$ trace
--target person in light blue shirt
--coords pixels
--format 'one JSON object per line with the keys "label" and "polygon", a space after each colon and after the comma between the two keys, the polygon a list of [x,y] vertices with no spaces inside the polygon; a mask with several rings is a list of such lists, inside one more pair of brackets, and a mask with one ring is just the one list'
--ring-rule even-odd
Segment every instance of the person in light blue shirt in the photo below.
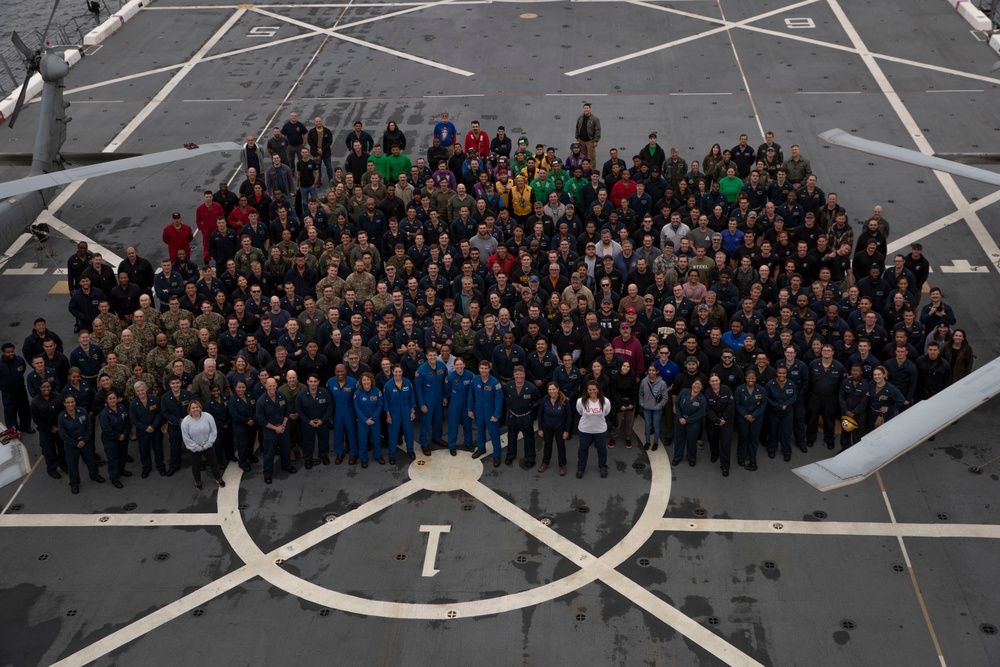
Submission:
{"label": "person in light blue shirt", "polygon": [[415,391],[410,381],[403,377],[402,365],[396,364],[392,368],[392,379],[383,387],[384,408],[388,424],[388,438],[389,464],[395,464],[400,432],[402,430],[404,446],[411,461],[415,459],[413,432],[413,423],[416,413]]}
{"label": "person in light blue shirt", "polygon": [[487,432],[492,443],[493,449],[493,466],[498,468],[501,462],[502,450],[499,429],[503,403],[503,393],[501,384],[491,373],[491,362],[485,359],[479,362],[479,376],[474,379],[471,386],[468,416],[474,420],[477,426],[478,447],[471,457],[478,458],[486,453]]}
{"label": "person in light blue shirt", "polygon": [[421,412],[420,445],[424,456],[431,456],[429,445],[431,440],[440,446],[446,444],[442,441],[443,419],[443,402],[445,398],[445,379],[447,372],[445,365],[439,362],[437,350],[431,348],[426,351],[426,361],[418,367],[415,376],[415,386],[417,403]]}
{"label": "person in light blue shirt", "polygon": [[354,393],[354,405],[357,418],[358,438],[358,450],[362,468],[367,468],[368,462],[368,445],[371,441],[373,457],[381,466],[385,464],[381,448],[381,437],[379,421],[383,408],[382,394],[375,385],[374,376],[369,372],[364,372],[361,376],[359,385]]}
{"label": "person in light blue shirt", "polygon": [[345,433],[350,455],[349,464],[353,465],[357,463],[357,438],[353,396],[357,386],[357,382],[346,375],[346,365],[338,364],[335,369],[335,376],[328,381],[327,388],[330,392],[334,402],[334,418],[333,429],[335,460],[335,464],[340,465],[344,459],[345,451]]}

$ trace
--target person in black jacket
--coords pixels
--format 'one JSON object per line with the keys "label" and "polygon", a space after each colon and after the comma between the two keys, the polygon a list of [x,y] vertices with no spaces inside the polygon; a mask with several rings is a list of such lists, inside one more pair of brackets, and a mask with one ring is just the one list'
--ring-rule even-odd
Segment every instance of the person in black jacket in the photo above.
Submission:
{"label": "person in black jacket", "polygon": [[58,418],[63,409],[63,400],[61,395],[53,390],[52,383],[46,380],[42,382],[39,393],[31,402],[30,406],[31,414],[38,426],[39,438],[39,444],[45,460],[47,474],[55,479],[62,479],[58,469],[68,472],[63,443],[59,435]]}
{"label": "person in black jacket", "polygon": [[709,388],[704,392],[707,401],[706,416],[706,427],[708,434],[711,457],[711,463],[721,459],[720,465],[723,477],[729,477],[735,410],[735,403],[732,391],[723,383],[719,374],[713,373],[709,379]]}
{"label": "person in black jacket", "polygon": [[35,432],[31,425],[31,414],[24,376],[28,368],[27,361],[15,353],[15,346],[9,342],[3,344],[0,359],[0,391],[3,400],[5,424],[9,427],[14,427],[24,433],[30,434]]}
{"label": "person in black jacket", "polygon": [[560,476],[565,476],[567,463],[565,443],[569,436],[573,419],[573,412],[572,407],[567,397],[559,388],[558,383],[550,381],[546,387],[547,395],[541,399],[538,414],[538,435],[543,438],[543,451],[542,462],[537,472],[544,472],[549,466],[551,460],[553,439],[556,443]]}
{"label": "person in black jacket", "polygon": [[622,434],[625,439],[625,445],[629,450],[632,446],[631,438],[633,427],[638,391],[638,383],[632,370],[632,363],[625,360],[618,372],[611,375],[609,396],[612,404],[612,413],[615,417],[615,424],[611,430],[608,447],[613,448],[615,444],[615,438]]}

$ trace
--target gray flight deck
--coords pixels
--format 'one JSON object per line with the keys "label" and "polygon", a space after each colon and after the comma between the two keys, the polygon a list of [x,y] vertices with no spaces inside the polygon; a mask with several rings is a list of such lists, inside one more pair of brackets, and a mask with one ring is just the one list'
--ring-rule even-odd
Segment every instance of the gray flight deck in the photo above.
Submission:
{"label": "gray flight deck", "polygon": [[[994,400],[862,483],[822,495],[790,471],[830,453],[820,446],[786,463],[762,457],[758,473],[738,468],[725,480],[703,451],[698,466],[671,468],[664,451],[612,449],[610,478],[573,478],[574,439],[568,476],[486,465],[434,449],[432,458],[383,467],[320,466],[265,486],[258,468],[246,476],[230,465],[226,490],[195,491],[187,469],[171,478],[126,479],[123,491],[84,480],[78,496],[40,470],[0,492],[0,666],[11,665],[562,665],[986,666],[1000,664],[1000,596],[993,581],[1000,556],[1000,465],[995,433],[1000,402]],[[932,266],[930,283],[942,287],[982,364],[1000,354],[999,195],[994,187],[825,145],[816,135],[836,126],[865,138],[944,153],[1000,153],[1000,79],[988,75],[997,56],[944,0],[870,1],[865,0],[614,2],[376,2],[239,4],[222,0],[156,0],[71,70],[66,82],[72,120],[65,151],[150,152],[262,134],[294,110],[324,119],[342,158],[342,138],[357,118],[378,138],[390,118],[407,134],[411,156],[425,153],[436,117],[446,109],[462,133],[477,118],[492,136],[497,123],[566,154],[583,100],[602,121],[601,162],[614,145],[628,161],[652,130],[689,161],[700,160],[714,141],[727,148],[745,131],[755,147],[770,128],[781,145],[800,144],[826,192],[836,191],[854,223],[880,203],[892,225],[891,252],[920,239]],[[160,232],[175,209],[191,224],[203,190],[236,175],[235,157],[215,155],[71,185],[51,210],[69,228],[55,234],[39,264],[32,241],[0,260],[0,338],[19,344],[39,314],[74,347],[62,267],[82,237],[120,257],[130,243],[155,263],[163,253]],[[38,106],[30,105],[14,130],[0,130],[2,150],[31,151]],[[34,436],[24,436],[33,458],[39,456]],[[25,175],[4,167],[0,181]]]}

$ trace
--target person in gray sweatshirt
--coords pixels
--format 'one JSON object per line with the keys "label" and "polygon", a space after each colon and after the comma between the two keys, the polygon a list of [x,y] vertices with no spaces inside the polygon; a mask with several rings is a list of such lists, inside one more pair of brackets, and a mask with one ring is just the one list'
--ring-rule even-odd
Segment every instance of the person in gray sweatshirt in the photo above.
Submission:
{"label": "person in gray sweatshirt", "polygon": [[658,442],[662,410],[670,399],[668,393],[668,388],[659,374],[655,365],[650,365],[647,369],[647,374],[640,383],[638,398],[639,405],[643,412],[645,424],[645,440],[644,449],[648,450],[653,442]]}
{"label": "person in gray sweatshirt", "polygon": [[215,453],[212,449],[218,436],[218,430],[213,416],[207,412],[203,412],[201,403],[196,400],[191,400],[188,407],[188,415],[181,421],[181,436],[186,447],[192,454],[192,468],[196,489],[202,489],[201,474],[202,462],[207,463],[211,470],[213,477],[220,488],[225,486]]}

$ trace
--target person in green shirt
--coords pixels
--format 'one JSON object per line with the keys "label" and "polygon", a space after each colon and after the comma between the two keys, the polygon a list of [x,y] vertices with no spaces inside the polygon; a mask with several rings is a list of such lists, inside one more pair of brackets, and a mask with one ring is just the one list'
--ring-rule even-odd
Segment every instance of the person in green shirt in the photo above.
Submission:
{"label": "person in green shirt", "polygon": [[744,185],[743,181],[735,175],[735,168],[731,166],[727,170],[727,175],[719,180],[719,187],[720,193],[724,195],[729,203],[732,204],[736,202],[739,193],[742,189]]}
{"label": "person in green shirt", "polygon": [[546,203],[548,200],[548,194],[555,190],[555,184],[553,179],[548,176],[547,170],[543,167],[538,167],[536,171],[536,177],[531,181],[530,186],[535,197],[535,201]]}
{"label": "person in green shirt", "polygon": [[380,174],[385,182],[389,180],[388,171],[387,157],[382,151],[381,144],[375,144],[372,154],[368,158],[368,162],[373,163],[375,167],[376,172]]}
{"label": "person in green shirt", "polygon": [[385,176],[388,183],[396,183],[401,173],[409,175],[412,167],[412,163],[408,156],[402,153],[399,145],[393,145],[391,149],[391,154],[384,157],[385,163]]}
{"label": "person in green shirt", "polygon": [[578,166],[573,169],[573,176],[564,183],[564,189],[573,199],[573,201],[577,208],[581,208],[583,205],[582,193],[585,186],[587,185],[587,181],[582,178],[582,167]]}

